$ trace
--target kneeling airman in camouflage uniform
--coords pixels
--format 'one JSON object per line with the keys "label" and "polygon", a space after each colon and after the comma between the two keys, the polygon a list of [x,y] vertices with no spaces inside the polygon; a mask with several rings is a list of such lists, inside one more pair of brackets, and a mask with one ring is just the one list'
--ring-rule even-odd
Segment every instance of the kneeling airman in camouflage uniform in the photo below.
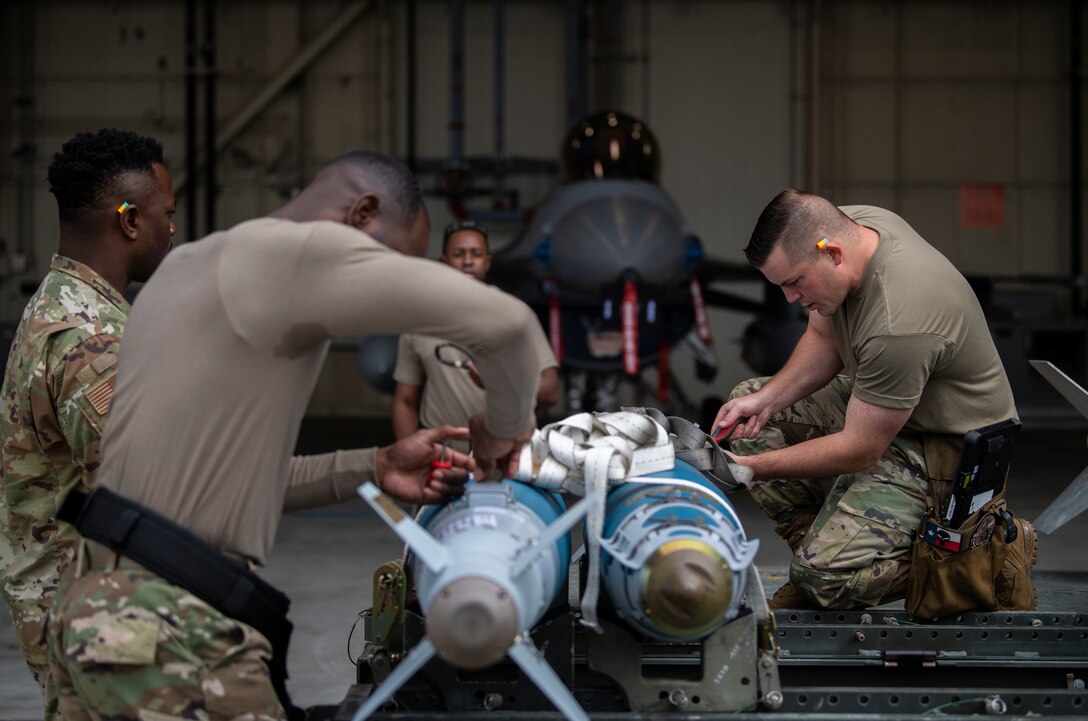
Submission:
{"label": "kneeling airman in camouflage uniform", "polygon": [[[949,439],[1016,415],[1011,389],[977,299],[961,273],[896,214],[873,206],[837,207],[822,197],[790,189],[776,196],[761,214],[745,254],[768,280],[809,311],[808,327],[786,364],[774,377],[740,383],[714,420],[714,429],[736,427],[730,441],[734,459],[754,469],[753,497],[794,551],[788,582],[771,600],[772,606],[846,609],[880,604],[904,597],[913,533],[924,514],[927,479],[952,477],[935,468],[928,439],[947,453]],[[820,478],[835,479],[826,496]]]}
{"label": "kneeling airman in camouflage uniform", "polygon": [[91,486],[99,463],[99,444],[116,380],[118,346],[130,307],[122,294],[131,281],[146,281],[170,248],[173,232],[174,197],[159,141],[106,128],[94,134],[80,133],[65,144],[48,169],[51,192],[56,196],[60,221],[59,247],[46,276],[27,305],[13,341],[0,396],[3,400],[3,475],[0,484],[0,591],[9,610],[26,660],[45,697],[47,718],[55,712],[55,695],[49,678],[42,626],[62,573],[74,556],[78,536],[72,527],[57,520],[56,509],[71,488]]}

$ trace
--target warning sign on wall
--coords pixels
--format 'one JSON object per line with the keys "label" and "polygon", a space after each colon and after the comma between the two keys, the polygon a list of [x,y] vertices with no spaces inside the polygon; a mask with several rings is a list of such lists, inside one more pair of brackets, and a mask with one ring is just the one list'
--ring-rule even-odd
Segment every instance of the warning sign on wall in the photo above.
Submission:
{"label": "warning sign on wall", "polygon": [[1005,201],[1003,184],[962,184],[960,194],[961,216],[961,226],[967,228],[1001,228],[1004,223],[1004,211]]}

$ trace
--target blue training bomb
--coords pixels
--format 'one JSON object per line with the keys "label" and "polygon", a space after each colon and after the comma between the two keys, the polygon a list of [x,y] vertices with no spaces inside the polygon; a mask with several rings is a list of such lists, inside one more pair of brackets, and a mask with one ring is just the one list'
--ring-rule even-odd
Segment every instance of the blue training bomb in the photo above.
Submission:
{"label": "blue training bomb", "polygon": [[[499,483],[470,483],[463,497],[445,506],[429,506],[419,521],[456,561],[435,572],[416,555],[411,566],[429,637],[434,641],[439,656],[459,668],[478,669],[502,659],[518,634],[534,625],[552,603],[566,578],[571,549],[569,532],[546,541],[546,531],[566,510],[561,497],[512,480]],[[515,563],[515,553],[544,542],[531,563]]]}
{"label": "blue training bomb", "polygon": [[650,636],[666,641],[687,641],[701,639],[737,615],[759,541],[747,541],[735,511],[725,495],[688,463],[677,460],[674,469],[647,475],[659,483],[630,482],[616,487],[608,494],[602,543],[602,582],[617,613],[632,626]]}
{"label": "blue training bomb", "polygon": [[499,483],[469,483],[463,496],[447,505],[426,508],[417,523],[369,482],[358,491],[376,513],[401,537],[412,552],[411,567],[427,633],[353,715],[353,721],[365,720],[435,655],[459,669],[482,669],[508,656],[568,720],[585,721],[589,718],[533,644],[529,632],[555,599],[565,580],[571,552],[570,529],[584,517],[588,506],[584,500],[567,509],[559,496],[512,480]]}

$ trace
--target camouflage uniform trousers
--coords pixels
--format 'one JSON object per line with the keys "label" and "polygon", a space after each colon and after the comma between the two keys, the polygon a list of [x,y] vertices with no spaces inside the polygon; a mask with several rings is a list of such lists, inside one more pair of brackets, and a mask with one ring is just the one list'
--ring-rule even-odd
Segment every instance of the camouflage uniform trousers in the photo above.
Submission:
{"label": "camouflage uniform trousers", "polygon": [[43,635],[47,614],[54,599],[58,573],[51,569],[41,573],[41,578],[25,583],[9,582],[0,590],[0,594],[8,608],[25,661],[34,679],[42,689],[44,704],[44,721],[56,721],[58,708],[55,683],[49,672],[46,648]]}
{"label": "camouflage uniform trousers", "polygon": [[[913,533],[924,513],[927,482],[926,466],[920,437],[900,433],[875,466],[859,472],[837,476],[829,493],[825,494],[819,479],[775,480],[760,481],[749,491],[753,500],[770,518],[781,521],[799,512],[817,514],[790,562],[789,579],[803,596],[819,606],[837,610],[873,606],[905,597]],[[756,438],[729,442],[736,456],[752,455],[785,447],[842,430],[851,389],[848,379],[840,375],[824,388],[772,416]],[[759,378],[740,383],[730,395],[733,399],[756,391],[769,379]]]}
{"label": "camouflage uniform trousers", "polygon": [[125,568],[108,571],[90,571],[62,586],[48,620],[47,636],[50,670],[55,679],[61,717],[68,721],[171,721],[191,718],[200,721],[285,721],[286,716],[272,686],[266,661],[272,656],[268,639],[251,627],[227,617],[198,598],[142,568]]}

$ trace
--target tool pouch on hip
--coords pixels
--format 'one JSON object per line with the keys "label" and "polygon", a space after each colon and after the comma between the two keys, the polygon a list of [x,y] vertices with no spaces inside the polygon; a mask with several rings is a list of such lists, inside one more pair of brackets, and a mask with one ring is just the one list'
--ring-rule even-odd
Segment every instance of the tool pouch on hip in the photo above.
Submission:
{"label": "tool pouch on hip", "polygon": [[948,466],[950,446],[940,440],[932,445],[926,437],[926,457],[930,478],[927,496],[927,509],[916,532],[912,550],[905,608],[911,616],[929,620],[970,610],[1031,610],[1035,608],[1036,595],[1030,572],[1037,559],[1037,533],[1031,523],[1013,516],[1006,508],[1004,491],[999,494],[954,529],[943,526],[937,511],[949,492],[958,457]]}

